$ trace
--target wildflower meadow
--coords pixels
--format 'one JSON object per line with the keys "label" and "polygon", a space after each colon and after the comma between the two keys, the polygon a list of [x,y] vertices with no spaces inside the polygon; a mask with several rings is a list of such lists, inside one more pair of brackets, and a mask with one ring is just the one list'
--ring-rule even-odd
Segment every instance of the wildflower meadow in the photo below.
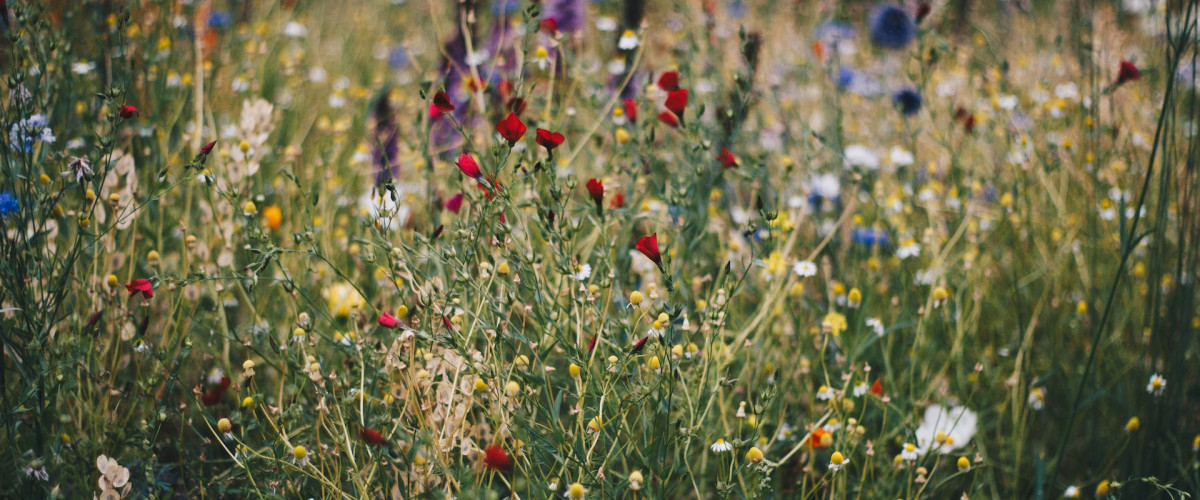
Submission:
{"label": "wildflower meadow", "polygon": [[1200,0],[0,0],[0,498],[782,499],[1185,499],[1200,494],[1200,314],[1196,283],[1200,265]]}

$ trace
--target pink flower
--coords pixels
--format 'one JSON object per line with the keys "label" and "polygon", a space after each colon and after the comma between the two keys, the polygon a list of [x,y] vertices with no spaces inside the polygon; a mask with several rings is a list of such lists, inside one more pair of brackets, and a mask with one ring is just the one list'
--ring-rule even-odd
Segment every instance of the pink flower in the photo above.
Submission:
{"label": "pink flower", "polygon": [[378,323],[385,328],[394,329],[401,325],[401,321],[391,314],[386,312],[381,314],[378,319]]}
{"label": "pink flower", "polygon": [[142,278],[134,280],[124,285],[131,296],[141,293],[145,299],[150,299],[153,295],[153,284],[147,279]]}
{"label": "pink flower", "polygon": [[445,202],[444,207],[449,210],[457,214],[460,210],[463,203],[464,198],[464,194],[460,192],[454,195],[449,199]]}

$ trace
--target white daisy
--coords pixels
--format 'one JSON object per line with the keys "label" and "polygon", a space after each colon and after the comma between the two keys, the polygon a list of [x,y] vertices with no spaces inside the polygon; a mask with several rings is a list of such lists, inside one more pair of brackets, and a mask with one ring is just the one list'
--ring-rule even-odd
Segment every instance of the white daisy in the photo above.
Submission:
{"label": "white daisy", "polygon": [[1163,394],[1167,382],[1165,378],[1156,373],[1152,375],[1146,388],[1147,392],[1155,396],[1160,396]]}
{"label": "white daisy", "polygon": [[618,42],[618,48],[622,50],[633,50],[639,45],[640,41],[636,34],[631,30],[625,30]]}
{"label": "white daisy", "polygon": [[799,277],[808,277],[815,276],[817,272],[817,268],[814,262],[805,260],[798,262],[793,266],[793,270]]}
{"label": "white daisy", "polygon": [[728,452],[732,450],[732,446],[723,439],[717,439],[709,448],[714,452],[719,453],[724,452]]}

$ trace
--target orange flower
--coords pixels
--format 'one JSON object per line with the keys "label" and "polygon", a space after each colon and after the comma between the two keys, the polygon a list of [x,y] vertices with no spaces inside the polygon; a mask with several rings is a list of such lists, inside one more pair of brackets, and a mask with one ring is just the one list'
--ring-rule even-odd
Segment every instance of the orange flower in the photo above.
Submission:
{"label": "orange flower", "polygon": [[276,229],[282,224],[282,213],[280,208],[276,205],[270,205],[263,210],[263,215],[267,225],[272,231]]}

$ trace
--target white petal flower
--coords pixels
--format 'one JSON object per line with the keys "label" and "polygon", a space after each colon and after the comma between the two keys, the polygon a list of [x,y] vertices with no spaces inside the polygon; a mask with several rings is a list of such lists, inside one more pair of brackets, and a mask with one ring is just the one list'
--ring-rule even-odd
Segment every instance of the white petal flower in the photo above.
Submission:
{"label": "white petal flower", "polygon": [[[948,409],[940,405],[933,405],[925,410],[924,420],[915,432],[919,454],[924,454],[934,449],[943,454],[951,453],[965,446],[973,437],[976,433],[978,428],[978,417],[976,413],[964,407],[953,407]],[[944,433],[945,442],[938,442],[939,433]]]}
{"label": "white petal flower", "polygon": [[793,271],[801,277],[808,277],[815,276],[817,272],[817,268],[814,262],[808,260],[797,262],[793,267]]}

